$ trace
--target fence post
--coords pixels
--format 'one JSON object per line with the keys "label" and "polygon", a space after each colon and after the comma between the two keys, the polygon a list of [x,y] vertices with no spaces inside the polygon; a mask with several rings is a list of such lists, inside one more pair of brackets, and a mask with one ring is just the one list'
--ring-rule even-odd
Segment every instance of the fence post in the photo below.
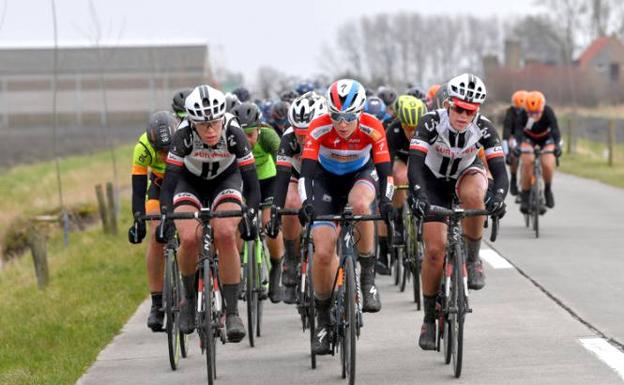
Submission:
{"label": "fence post", "polygon": [[567,146],[566,144],[567,150],[567,154],[572,154],[574,149],[573,143],[574,133],[574,125],[572,116],[568,116],[567,123]]}
{"label": "fence post", "polygon": [[614,162],[615,137],[615,119],[610,119],[608,125],[608,136],[607,140],[608,160],[608,166],[612,167]]}
{"label": "fence post", "polygon": [[98,204],[99,211],[100,217],[102,221],[103,229],[105,233],[110,233],[110,228],[107,214],[106,201],[105,201],[103,189],[101,184],[95,185],[95,187]]}
{"label": "fence post", "polygon": [[31,250],[33,259],[38,287],[40,289],[47,287],[49,280],[49,272],[47,260],[47,249],[45,236],[38,230],[36,225],[32,224],[28,232],[28,245]]}
{"label": "fence post", "polygon": [[117,234],[117,216],[116,203],[115,194],[112,182],[107,182],[106,188],[107,192],[108,206],[108,215],[110,228],[110,232],[115,235]]}

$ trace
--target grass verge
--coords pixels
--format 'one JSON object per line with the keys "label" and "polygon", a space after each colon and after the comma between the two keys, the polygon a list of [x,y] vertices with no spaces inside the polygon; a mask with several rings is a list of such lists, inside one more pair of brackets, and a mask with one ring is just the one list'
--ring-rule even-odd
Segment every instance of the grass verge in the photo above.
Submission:
{"label": "grass verge", "polygon": [[[0,383],[5,385],[48,384],[73,384],[94,361],[104,346],[110,342],[146,295],[144,252],[144,247],[131,247],[123,235],[116,236],[104,235],[99,227],[83,233],[72,233],[68,249],[63,247],[62,234],[57,234],[49,241],[48,252],[50,275],[50,286],[44,291],[37,290],[31,255],[8,263],[0,273],[0,290],[3,299],[0,303]],[[126,214],[120,223],[129,223],[131,218]],[[126,204],[123,212],[130,212]]]}
{"label": "grass verge", "polygon": [[604,144],[583,139],[578,139],[575,153],[571,154],[564,154],[561,160],[559,170],[563,172],[590,179],[594,179],[613,186],[624,188],[624,145],[619,144],[615,146],[614,166],[608,166],[605,154],[605,146]]}

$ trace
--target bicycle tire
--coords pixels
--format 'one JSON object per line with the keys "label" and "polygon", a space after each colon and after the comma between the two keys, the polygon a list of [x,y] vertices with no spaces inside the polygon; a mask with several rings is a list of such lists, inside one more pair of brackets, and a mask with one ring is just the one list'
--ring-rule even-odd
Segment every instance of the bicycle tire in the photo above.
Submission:
{"label": "bicycle tire", "polygon": [[402,258],[404,265],[402,269],[401,279],[400,286],[399,288],[400,292],[404,292],[406,287],[407,281],[411,272],[411,267],[410,269],[411,262],[410,257],[405,252],[403,247],[399,253],[402,254]]}
{"label": "bicycle tire", "polygon": [[536,239],[539,238],[539,227],[540,195],[538,189],[535,184],[532,188],[531,201],[532,211],[531,209],[532,215],[532,224]]}
{"label": "bicycle tire", "polygon": [[453,319],[453,314],[448,310],[452,307],[456,306],[456,293],[452,279],[451,280],[449,291],[449,297],[445,299],[445,309],[442,310],[445,312],[444,320],[443,347],[444,363],[448,365],[451,361],[452,357],[453,344],[454,336]]}
{"label": "bicycle tire", "polygon": [[393,262],[393,271],[394,285],[397,286],[399,285],[401,276],[401,267],[402,261],[399,260],[399,256],[398,249],[392,246],[392,250],[391,254]]}
{"label": "bicycle tire", "polygon": [[247,241],[244,246],[246,254],[245,274],[246,286],[245,284],[246,292],[246,296],[245,294],[247,309],[247,324],[249,340],[250,347],[255,347],[255,329],[257,312],[257,302],[255,296],[257,295],[256,286],[256,276],[255,272],[256,268],[255,247],[255,241]]}
{"label": "bicycle tire", "polygon": [[316,321],[315,316],[314,296],[313,284],[311,276],[312,268],[312,246],[308,244],[307,257],[307,261],[308,265],[306,270],[307,274],[306,278],[306,289],[308,302],[307,303],[307,314],[308,326],[310,334],[310,338],[311,368],[316,370],[316,354],[312,350],[312,343],[314,338],[315,332]]}
{"label": "bicycle tire", "polygon": [[355,269],[352,258],[346,258],[344,269],[345,285],[344,294],[346,298],[343,302],[345,309],[343,313],[345,316],[344,340],[342,344],[342,350],[344,353],[344,366],[346,370],[346,374],[349,381],[349,385],[355,385],[356,369],[356,350],[357,334],[356,297]]}
{"label": "bicycle tire", "polygon": [[258,286],[256,292],[257,293],[255,297],[257,303],[256,307],[257,311],[256,320],[256,336],[259,337],[261,336],[262,325],[263,307],[264,301],[260,295],[260,291],[268,290],[268,287],[264,287],[266,283],[268,285],[268,281],[265,283],[265,278],[268,277],[268,273],[269,267],[267,264],[269,260],[269,256],[268,251],[264,242],[261,242],[259,248],[258,248],[261,252],[260,257],[257,262],[258,269],[256,273]]}
{"label": "bicycle tire", "polygon": [[213,308],[213,282],[209,259],[205,259],[202,263],[203,271],[203,301],[202,305],[203,309],[203,323],[202,327],[204,332],[206,363],[208,384],[213,385],[216,375],[216,357],[215,326],[218,321],[212,319],[217,315]]}
{"label": "bicycle tire", "polygon": [[[457,310],[453,319],[454,326],[453,337],[453,367],[454,375],[457,379],[461,376],[463,357],[463,341],[464,331],[465,309],[465,298],[463,278],[461,273],[463,265],[463,258],[461,258],[461,263],[457,263],[454,267],[453,279],[456,292],[455,298],[456,302]],[[458,250],[461,251],[461,249],[458,245]]]}
{"label": "bicycle tire", "polygon": [[171,255],[172,250],[166,250],[166,257],[164,286],[163,294],[166,322],[166,328],[168,351],[170,365],[172,370],[177,370],[181,351],[180,344],[179,318],[174,310],[177,305],[177,289],[175,281],[175,260]]}

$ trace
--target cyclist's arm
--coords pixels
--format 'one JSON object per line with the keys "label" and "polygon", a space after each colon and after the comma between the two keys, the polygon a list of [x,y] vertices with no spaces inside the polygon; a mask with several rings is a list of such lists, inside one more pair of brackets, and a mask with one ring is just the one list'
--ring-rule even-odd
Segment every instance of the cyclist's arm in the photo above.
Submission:
{"label": "cyclist's arm", "polygon": [[513,107],[509,107],[506,112],[503,123],[503,140],[508,141],[510,137],[514,135],[514,129],[516,122],[515,123],[516,118]]}
{"label": "cyclist's arm", "polygon": [[278,162],[277,161],[277,154],[279,150],[280,146],[280,137],[272,127],[268,126],[262,127],[261,143],[262,147],[273,159],[274,163]]}
{"label": "cyclist's arm", "polygon": [[550,106],[546,105],[544,111],[544,113],[549,121],[550,128],[552,136],[556,146],[559,146],[561,138],[560,134],[560,130],[558,125],[558,121],[555,114],[553,110]]}
{"label": "cyclist's arm", "polygon": [[528,115],[525,110],[521,110],[517,115],[515,122],[515,135],[516,141],[519,145],[522,141],[524,133],[523,132],[524,129],[527,124],[528,120]]}
{"label": "cyclist's arm", "polygon": [[256,171],[255,162],[249,143],[243,131],[233,119],[228,126],[227,139],[228,151],[236,156],[238,165],[243,181],[243,193],[247,207],[252,208],[258,212],[261,198],[260,193],[260,187]]}
{"label": "cyclist's arm", "polygon": [[398,119],[397,121],[393,121],[393,123],[389,125],[386,131],[386,137],[388,144],[388,148],[390,155],[390,161],[393,162],[397,153],[397,146],[394,139],[394,131],[397,127],[401,130],[400,121],[397,126]]}
{"label": "cyclist's arm", "polygon": [[425,159],[429,150],[436,139],[437,135],[436,127],[439,122],[437,113],[434,111],[427,114],[420,119],[413,137],[410,142],[410,149],[408,161],[408,170],[409,192],[410,194],[418,192],[420,194],[426,196],[426,184],[424,176],[425,166]]}
{"label": "cyclist's arm", "polygon": [[318,161],[318,157],[320,148],[320,144],[317,139],[314,130],[320,118],[316,118],[309,126],[309,132],[306,138],[304,147],[302,151],[302,157],[301,172],[298,187],[301,202],[305,202],[310,197],[312,197],[313,188],[312,181],[315,175],[319,172],[320,168]]}
{"label": "cyclist's arm", "polygon": [[293,150],[291,146],[291,140],[296,140],[289,134],[287,134],[282,137],[281,142],[277,156],[276,167],[277,171],[275,184],[274,187],[274,204],[276,207],[283,208],[284,206],[288,191],[288,186],[290,182],[292,164]]}
{"label": "cyclist's arm", "polygon": [[379,200],[392,200],[394,189],[394,185],[392,177],[392,167],[386,134],[382,125],[377,119],[374,118],[369,121],[365,122],[372,127],[374,131],[371,137],[373,141],[372,146],[373,159],[379,179]]}
{"label": "cyclist's arm", "polygon": [[480,144],[484,147],[487,165],[494,180],[494,192],[501,194],[504,198],[507,194],[509,183],[505,163],[505,156],[501,145],[501,141],[495,128],[489,120],[482,118],[480,118],[477,124],[485,133],[480,140]]}
{"label": "cyclist's arm", "polygon": [[138,142],[135,146],[133,156],[132,179],[132,214],[138,213],[142,215],[145,214],[145,199],[148,182],[148,164],[150,157],[149,153],[142,143]]}
{"label": "cyclist's arm", "polygon": [[186,126],[177,130],[174,134],[166,162],[166,168],[165,177],[161,188],[160,203],[162,213],[173,212],[173,195],[179,179],[184,170],[184,157],[190,153],[192,149],[192,132],[190,126]]}

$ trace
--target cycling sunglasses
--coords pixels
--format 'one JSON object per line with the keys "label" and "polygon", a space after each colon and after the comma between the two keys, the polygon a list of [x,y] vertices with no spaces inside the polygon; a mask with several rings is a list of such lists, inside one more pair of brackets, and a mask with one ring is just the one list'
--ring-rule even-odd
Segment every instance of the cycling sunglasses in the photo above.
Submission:
{"label": "cycling sunglasses", "polygon": [[352,122],[358,119],[358,114],[354,113],[343,113],[331,112],[330,116],[333,121],[338,122],[344,121],[348,123]]}
{"label": "cycling sunglasses", "polygon": [[458,114],[462,114],[465,113],[469,116],[472,116],[476,114],[477,112],[477,110],[471,110],[463,108],[454,104],[451,104],[452,109]]}

